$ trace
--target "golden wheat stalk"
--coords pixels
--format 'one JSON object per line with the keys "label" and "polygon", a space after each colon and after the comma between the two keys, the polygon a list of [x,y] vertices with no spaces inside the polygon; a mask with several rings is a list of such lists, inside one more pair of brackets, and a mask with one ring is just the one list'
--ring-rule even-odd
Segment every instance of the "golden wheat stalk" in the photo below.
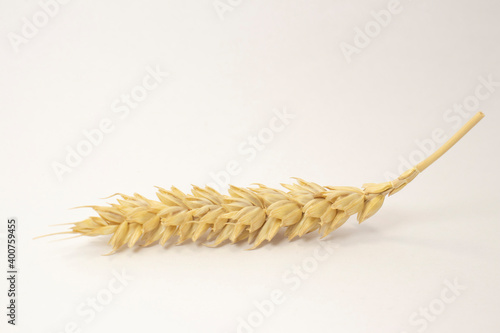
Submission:
{"label": "golden wheat stalk", "polygon": [[261,184],[251,188],[245,188],[230,186],[228,195],[224,195],[209,187],[201,188],[194,185],[189,195],[173,187],[169,191],[160,187],[157,193],[159,201],[148,199],[138,194],[131,196],[118,193],[121,198],[109,206],[86,206],[94,209],[98,215],[76,223],[67,233],[89,236],[112,235],[109,241],[113,253],[125,244],[131,247],[141,242],[144,247],[159,241],[162,246],[172,238],[177,238],[177,245],[189,240],[197,241],[202,239],[206,242],[214,240],[209,246],[217,246],[227,240],[234,243],[246,240],[256,248],[264,241],[271,241],[281,228],[285,228],[285,234],[290,240],[316,230],[324,237],[341,226],[353,215],[357,214],[357,218],[360,223],[375,214],[381,207],[386,196],[390,196],[398,192],[447,151],[483,118],[484,114],[479,112],[448,141],[432,155],[391,182],[364,184],[362,189],[354,187],[340,186],[323,186],[297,178],[295,185],[281,184],[287,191],[270,188]]}

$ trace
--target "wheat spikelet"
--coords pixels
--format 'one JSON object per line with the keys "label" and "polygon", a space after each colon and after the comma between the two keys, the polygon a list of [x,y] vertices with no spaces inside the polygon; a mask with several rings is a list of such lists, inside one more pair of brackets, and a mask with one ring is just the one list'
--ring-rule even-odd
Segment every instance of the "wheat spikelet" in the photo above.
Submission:
{"label": "wheat spikelet", "polygon": [[210,246],[217,246],[227,241],[234,243],[246,240],[255,248],[265,241],[271,241],[281,229],[285,228],[285,234],[290,240],[318,230],[321,236],[325,237],[341,226],[352,216],[357,214],[357,218],[360,223],[372,216],[380,209],[386,197],[397,193],[450,148],[485,116],[479,112],[441,148],[421,163],[405,172],[398,178],[390,182],[365,184],[362,188],[343,186],[323,186],[297,178],[295,184],[281,184],[287,191],[270,188],[261,184],[248,188],[230,186],[228,195],[224,195],[209,187],[204,188],[193,186],[191,193],[185,193],[174,187],[169,190],[158,188],[157,196],[159,200],[150,200],[138,194],[132,196],[118,193],[117,203],[109,206],[86,206],[95,210],[98,215],[74,224],[68,233],[89,236],[111,235],[109,242],[113,253],[124,245],[132,247],[140,242],[144,247],[157,242],[162,245],[175,238],[178,245],[188,240],[195,242],[200,240]]}

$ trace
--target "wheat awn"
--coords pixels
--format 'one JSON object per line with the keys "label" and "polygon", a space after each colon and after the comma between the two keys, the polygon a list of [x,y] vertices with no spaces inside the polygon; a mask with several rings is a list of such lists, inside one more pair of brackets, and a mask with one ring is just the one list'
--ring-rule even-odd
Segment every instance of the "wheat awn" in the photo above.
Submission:
{"label": "wheat awn", "polygon": [[136,193],[132,196],[118,193],[120,197],[115,204],[108,206],[84,206],[94,209],[98,215],[73,224],[72,228],[64,233],[91,236],[111,235],[109,243],[112,247],[111,254],[127,243],[130,248],[141,242],[144,247],[157,242],[163,246],[172,238],[177,238],[177,245],[187,241],[214,241],[208,246],[217,246],[228,240],[233,243],[246,240],[255,248],[264,242],[272,240],[281,228],[285,228],[285,234],[290,240],[318,230],[323,238],[341,226],[352,216],[356,214],[360,223],[372,216],[380,209],[386,197],[397,193],[456,143],[485,116],[480,111],[457,132],[454,136],[432,155],[391,182],[364,184],[362,188],[342,186],[323,186],[297,178],[295,184],[281,184],[287,191],[270,188],[261,184],[251,188],[245,188],[230,186],[228,195],[224,195],[209,187],[202,188],[194,185],[190,193],[185,193],[174,187],[169,190],[159,187],[157,194],[159,200],[150,200]]}

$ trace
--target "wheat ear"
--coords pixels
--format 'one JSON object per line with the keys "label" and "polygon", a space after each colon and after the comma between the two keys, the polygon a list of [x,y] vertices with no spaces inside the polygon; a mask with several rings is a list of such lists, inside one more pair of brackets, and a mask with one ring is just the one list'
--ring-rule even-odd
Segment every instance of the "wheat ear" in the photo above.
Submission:
{"label": "wheat ear", "polygon": [[454,145],[485,116],[480,111],[439,149],[429,157],[390,182],[364,184],[362,188],[343,186],[323,186],[297,178],[295,184],[281,184],[287,191],[270,188],[261,184],[251,188],[245,188],[230,186],[228,195],[224,195],[209,187],[201,188],[194,185],[189,195],[174,187],[169,190],[158,188],[157,196],[159,200],[150,200],[138,194],[131,196],[118,193],[117,203],[106,206],[86,206],[94,209],[98,215],[76,223],[67,233],[89,236],[111,235],[109,242],[113,253],[125,244],[132,247],[140,242],[143,247],[158,242],[163,246],[172,238],[176,238],[178,245],[188,240],[195,241],[202,240],[206,242],[213,241],[209,246],[216,246],[227,240],[233,243],[248,240],[254,250],[264,241],[271,241],[281,228],[285,228],[285,234],[290,240],[316,230],[324,237],[341,226],[353,215],[357,214],[357,218],[360,223],[372,216],[381,208],[385,198],[398,192]]}

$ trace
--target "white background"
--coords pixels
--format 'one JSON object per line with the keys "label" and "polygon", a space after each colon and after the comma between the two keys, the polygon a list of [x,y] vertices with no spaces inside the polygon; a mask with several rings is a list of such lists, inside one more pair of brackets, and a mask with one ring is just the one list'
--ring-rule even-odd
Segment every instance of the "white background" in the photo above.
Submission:
{"label": "white background", "polygon": [[[0,267],[6,269],[5,237],[7,217],[19,218],[18,327],[6,325],[6,279],[0,283],[1,332],[62,332],[73,321],[81,332],[236,332],[241,319],[254,318],[254,332],[470,332],[497,332],[500,325],[498,173],[500,85],[480,100],[474,97],[482,78],[500,82],[500,42],[499,6],[497,1],[461,1],[400,0],[399,13],[348,61],[340,46],[355,45],[356,31],[376,22],[370,12],[387,9],[389,1],[232,1],[231,10],[219,15],[212,1],[73,1],[63,4],[49,21],[15,50],[11,34],[22,36],[22,27],[42,10],[37,1],[0,1],[1,220]],[[78,205],[114,203],[114,199],[99,199],[117,192],[141,194],[154,199],[155,185],[189,191],[191,184],[203,185],[214,181],[210,174],[224,171],[228,161],[237,160],[241,169],[229,181],[241,187],[257,182],[275,187],[295,176],[324,185],[356,185],[385,181],[387,173],[396,173],[404,160],[421,156],[436,130],[449,137],[466,119],[449,108],[466,101],[472,103],[466,114],[482,110],[487,117],[455,147],[404,190],[389,199],[378,214],[360,226],[354,219],[322,241],[335,250],[319,262],[312,255],[320,249],[316,233],[290,243],[282,239],[250,252],[243,244],[210,249],[198,244],[125,250],[108,257],[107,238],[81,238],[54,242],[47,238],[32,240],[35,236],[66,229],[48,225],[82,220],[92,213],[90,209],[68,210]],[[83,131],[97,128],[102,119],[111,119],[114,129],[60,182],[53,169],[54,162],[64,163],[68,146],[74,148],[85,139]],[[147,67],[158,68],[171,74],[123,119],[111,109],[112,103],[142,83]],[[295,114],[295,118],[251,159],[237,149],[268,126],[277,108]],[[123,272],[133,278],[93,319],[76,313],[91,298],[105,294],[114,272]],[[255,302],[266,303],[274,289],[282,292],[285,300],[260,322]],[[450,294],[445,281],[466,287],[448,304],[439,299]],[[304,264],[311,271],[295,290],[297,279],[290,270]],[[433,320],[423,320],[419,308],[434,308]]]}

